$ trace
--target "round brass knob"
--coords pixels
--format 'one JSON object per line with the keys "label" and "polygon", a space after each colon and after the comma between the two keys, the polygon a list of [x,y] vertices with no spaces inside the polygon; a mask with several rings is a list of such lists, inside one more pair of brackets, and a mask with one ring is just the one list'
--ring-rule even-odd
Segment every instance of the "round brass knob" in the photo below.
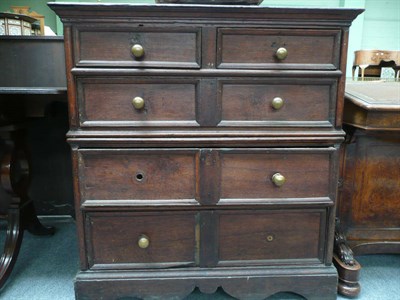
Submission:
{"label": "round brass knob", "polygon": [[144,48],[140,44],[136,44],[132,46],[131,51],[133,55],[137,58],[139,58],[143,57],[144,53]]}
{"label": "round brass knob", "polygon": [[276,51],[276,56],[279,60],[283,60],[287,57],[288,53],[287,49],[282,47],[280,48]]}
{"label": "round brass knob", "polygon": [[272,242],[274,240],[274,236],[272,235],[268,235],[266,238],[266,239],[268,242]]}
{"label": "round brass knob", "polygon": [[145,104],[144,99],[140,97],[136,97],[132,99],[132,104],[134,107],[134,108],[139,110],[143,108]]}
{"label": "round brass knob", "polygon": [[275,97],[272,101],[272,106],[275,110],[279,110],[284,105],[284,101],[283,99],[279,97]]}
{"label": "round brass knob", "polygon": [[272,182],[278,187],[279,187],[283,186],[286,180],[286,179],[282,174],[278,173],[277,173],[272,176]]}
{"label": "round brass knob", "polygon": [[138,246],[143,249],[145,249],[149,247],[150,242],[149,237],[143,234],[143,235],[140,236],[138,240]]}

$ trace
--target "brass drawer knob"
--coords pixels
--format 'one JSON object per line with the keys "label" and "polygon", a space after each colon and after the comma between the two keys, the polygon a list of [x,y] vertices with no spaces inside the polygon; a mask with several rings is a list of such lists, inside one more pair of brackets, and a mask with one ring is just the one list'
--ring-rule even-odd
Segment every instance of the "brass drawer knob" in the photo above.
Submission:
{"label": "brass drawer knob", "polygon": [[135,109],[139,110],[143,108],[145,104],[145,102],[143,98],[140,97],[136,97],[132,99],[132,105],[133,105]]}
{"label": "brass drawer knob", "polygon": [[272,242],[274,240],[274,236],[272,235],[268,235],[266,238],[267,242]]}
{"label": "brass drawer knob", "polygon": [[144,48],[140,44],[136,44],[132,46],[131,51],[133,55],[137,58],[139,58],[143,57],[144,53]]}
{"label": "brass drawer knob", "polygon": [[276,56],[279,60],[283,60],[287,57],[288,53],[287,49],[282,47],[280,48],[276,51]]}
{"label": "brass drawer knob", "polygon": [[286,180],[286,179],[282,174],[278,173],[277,173],[272,176],[272,182],[278,187],[279,187],[283,186]]}
{"label": "brass drawer knob", "polygon": [[150,243],[149,237],[143,234],[141,235],[140,236],[138,240],[138,246],[143,249],[145,249],[149,247]]}
{"label": "brass drawer knob", "polygon": [[279,97],[275,97],[272,101],[272,107],[276,110],[277,110],[281,109],[284,104],[284,100],[283,99]]}

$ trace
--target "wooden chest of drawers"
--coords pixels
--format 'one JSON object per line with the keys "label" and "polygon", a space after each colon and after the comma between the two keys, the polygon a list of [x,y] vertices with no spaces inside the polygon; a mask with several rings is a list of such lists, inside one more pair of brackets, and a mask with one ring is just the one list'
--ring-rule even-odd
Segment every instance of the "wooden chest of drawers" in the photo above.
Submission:
{"label": "wooden chest of drawers", "polygon": [[279,291],[290,291],[312,299],[335,299],[337,275],[332,263],[333,225],[337,183],[338,149],[344,135],[341,129],[341,119],[348,26],[360,11],[347,9],[291,9],[236,6],[51,4],[64,23],[69,93],[70,125],[68,140],[72,146],[77,220],[81,258],[81,269],[75,284],[77,299],[117,299],[125,297],[175,299],[185,297],[197,286],[203,293],[213,293],[219,286],[235,298],[262,299]]}

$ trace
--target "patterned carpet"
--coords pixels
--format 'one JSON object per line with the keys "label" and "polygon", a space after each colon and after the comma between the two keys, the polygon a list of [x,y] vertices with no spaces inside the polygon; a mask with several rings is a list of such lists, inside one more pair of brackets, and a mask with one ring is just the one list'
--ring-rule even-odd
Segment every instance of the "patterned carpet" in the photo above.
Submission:
{"label": "patterned carpet", "polygon": [[[6,285],[0,292],[0,299],[13,300],[74,300],[73,280],[78,268],[78,254],[75,227],[72,219],[49,220],[42,221],[57,228],[56,233],[53,237],[43,237],[33,236],[28,233],[25,234],[20,254],[12,274]],[[356,257],[362,266],[360,283],[363,288],[356,300],[400,300],[400,255],[369,255]],[[186,300],[202,300],[215,299],[219,300],[234,299],[220,290],[211,295],[202,294],[196,289]],[[287,293],[280,293],[267,299],[272,300],[283,299],[287,300],[304,299],[299,296]],[[338,299],[348,299],[339,296]],[[0,232],[4,237],[4,230]]]}

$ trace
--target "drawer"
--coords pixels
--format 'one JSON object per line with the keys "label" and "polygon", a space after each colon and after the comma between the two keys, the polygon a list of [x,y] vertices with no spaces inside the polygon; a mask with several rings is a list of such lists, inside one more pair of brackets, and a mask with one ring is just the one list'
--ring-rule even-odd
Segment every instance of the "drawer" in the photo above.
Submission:
{"label": "drawer", "polygon": [[178,205],[199,204],[196,200],[196,168],[198,157],[196,150],[179,150],[171,151],[139,149],[117,149],[113,150],[103,149],[82,149],[78,151],[80,190],[81,201],[88,205],[92,204],[100,206],[111,205]]}
{"label": "drawer", "polygon": [[309,79],[305,78],[297,79],[259,79],[253,78],[252,80],[246,79],[224,80],[220,80],[218,86],[218,100],[221,104],[222,109],[220,126],[262,126],[299,127],[303,126],[308,127],[333,127],[335,117],[337,84],[335,79]]}
{"label": "drawer", "polygon": [[288,148],[244,149],[147,149],[81,149],[73,153],[79,164],[78,173],[80,181],[80,202],[86,207],[140,206],[203,205],[217,205],[284,204],[332,204],[336,191],[333,163],[337,155],[336,149],[332,147],[315,149]]}
{"label": "drawer", "polygon": [[196,235],[196,216],[195,212],[176,213],[163,212],[162,214],[150,213],[137,213],[121,212],[115,215],[109,213],[89,212],[86,216],[85,226],[87,233],[86,242],[89,267],[93,269],[124,269],[134,268],[188,266],[195,264]]}
{"label": "drawer", "polygon": [[198,80],[190,80],[183,78],[161,78],[143,79],[135,77],[110,77],[104,78],[79,78],[77,81],[77,88],[78,98],[81,102],[79,106],[79,113],[80,125],[83,127],[102,126],[106,127],[121,126],[133,126],[137,127],[156,126],[199,126],[196,120],[196,104]]}
{"label": "drawer", "polygon": [[323,258],[323,246],[324,242],[322,238],[325,233],[326,214],[324,210],[306,211],[257,211],[256,210],[239,212],[227,211],[218,212],[219,265],[250,264],[259,264],[288,263],[303,260],[302,264],[307,260],[311,263],[321,262]]}
{"label": "drawer", "polygon": [[[267,79],[259,78],[247,79],[207,78],[155,77],[151,79],[145,79],[134,76],[112,76],[106,77],[77,77],[77,94],[79,101],[79,118],[81,127],[211,127],[263,127],[305,127],[332,128],[335,117],[337,83],[335,78],[301,78],[293,79],[273,78]],[[134,102],[139,99],[140,103]]]}
{"label": "drawer", "polygon": [[320,201],[333,203],[335,193],[331,183],[334,177],[331,172],[336,152],[335,148],[326,148],[324,149],[271,149],[257,150],[253,149],[245,150],[238,149],[221,151],[220,156],[221,175],[220,198],[219,204],[250,203],[254,201],[263,203],[270,201],[274,202],[293,203]]}
{"label": "drawer", "polygon": [[175,27],[170,29],[168,26],[162,27],[147,27],[142,24],[133,25],[129,27],[121,27],[116,24],[114,28],[97,26],[95,27],[88,27],[80,26],[75,28],[75,34],[76,38],[74,46],[75,65],[80,66],[112,66],[116,67],[161,68],[200,68],[201,42],[201,30],[197,28]]}
{"label": "drawer", "polygon": [[[218,68],[272,69],[339,69],[340,44],[340,30],[280,29],[237,29],[222,28],[218,30],[217,63]],[[279,48],[281,52],[280,56],[277,52]]]}

